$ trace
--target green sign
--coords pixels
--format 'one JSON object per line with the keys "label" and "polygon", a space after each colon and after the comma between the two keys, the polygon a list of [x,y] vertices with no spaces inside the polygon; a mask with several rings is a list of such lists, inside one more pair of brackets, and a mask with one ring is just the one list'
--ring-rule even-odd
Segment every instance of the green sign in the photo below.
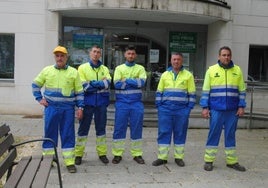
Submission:
{"label": "green sign", "polygon": [[196,52],[197,44],[197,33],[189,32],[170,32],[169,39],[169,51],[172,52],[190,53],[194,53]]}
{"label": "green sign", "polygon": [[73,46],[74,48],[85,49],[91,48],[93,45],[97,45],[101,47],[102,49],[103,45],[103,35],[97,35],[83,34],[75,33],[77,34],[73,34]]}

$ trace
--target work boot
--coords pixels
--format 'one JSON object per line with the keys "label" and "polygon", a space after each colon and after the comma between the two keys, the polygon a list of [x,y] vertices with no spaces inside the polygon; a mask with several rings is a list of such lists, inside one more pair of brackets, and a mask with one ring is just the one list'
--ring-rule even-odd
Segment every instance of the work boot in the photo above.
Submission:
{"label": "work boot", "polygon": [[75,164],[77,165],[81,165],[82,161],[82,157],[78,156],[76,156],[75,159]]}
{"label": "work boot", "polygon": [[113,164],[117,164],[121,162],[120,161],[122,160],[122,157],[120,156],[114,156],[114,157],[112,161]]}
{"label": "work boot", "polygon": [[67,169],[69,173],[76,173],[77,169],[76,169],[75,165],[71,165],[67,166]]}
{"label": "work boot", "polygon": [[185,164],[183,160],[181,159],[175,159],[175,162],[178,166],[183,167],[185,166]]}
{"label": "work boot", "polygon": [[245,167],[240,165],[239,163],[234,163],[236,164],[228,164],[226,165],[227,167],[235,169],[235,170],[243,172],[247,170],[246,169]]}
{"label": "work boot", "polygon": [[136,156],[132,159],[134,160],[139,164],[145,164],[145,162],[143,158],[141,157],[143,156]]}
{"label": "work boot", "polygon": [[104,164],[108,164],[109,162],[108,157],[107,159],[106,155],[102,155],[104,156],[99,156],[99,158]]}
{"label": "work boot", "polygon": [[213,163],[211,162],[205,162],[204,169],[204,170],[208,171],[212,171],[213,169]]}
{"label": "work boot", "polygon": [[167,160],[158,159],[154,161],[153,161],[152,165],[155,166],[159,166],[167,163]]}

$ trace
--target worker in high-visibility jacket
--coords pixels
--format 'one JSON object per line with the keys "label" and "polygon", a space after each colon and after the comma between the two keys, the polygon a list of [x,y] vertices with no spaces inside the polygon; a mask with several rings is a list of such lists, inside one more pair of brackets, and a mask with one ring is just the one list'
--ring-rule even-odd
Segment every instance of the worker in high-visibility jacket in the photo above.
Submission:
{"label": "worker in high-visibility jacket", "polygon": [[162,165],[167,163],[172,137],[173,134],[174,150],[174,156],[176,164],[181,167],[185,166],[184,157],[184,151],[187,134],[188,125],[190,112],[193,108],[195,104],[196,98],[196,91],[194,79],[193,75],[187,70],[183,67],[183,55],[177,52],[173,52],[171,56],[171,67],[161,75],[161,77],[157,89],[155,102],[158,110],[158,136],[157,140],[158,144],[158,159],[152,163],[153,166],[157,166]]}
{"label": "worker in high-visibility jacket", "polygon": [[109,93],[111,78],[108,68],[99,60],[101,56],[101,47],[95,45],[90,48],[89,54],[90,58],[89,62],[87,62],[79,66],[78,70],[83,86],[85,95],[84,96],[84,101],[85,105],[83,115],[83,119],[79,121],[79,125],[76,143],[75,150],[75,164],[80,166],[84,153],[86,144],[88,139],[88,135],[92,119],[94,118],[95,127],[96,135],[96,150],[100,160],[105,164],[109,163],[107,156],[106,131],[107,112],[107,108],[109,104]]}
{"label": "worker in high-visibility jacket", "polygon": [[[84,94],[83,89],[79,75],[76,69],[67,65],[68,53],[65,47],[57,46],[53,51],[56,64],[54,65],[48,66],[43,69],[34,80],[32,84],[32,91],[35,98],[39,103],[45,107],[44,112],[44,121],[45,125],[44,130],[44,138],[51,138],[58,146],[58,131],[60,133],[62,153],[64,159],[64,163],[71,174],[76,172],[74,151],[75,141],[75,130],[74,126],[75,114],[75,106],[78,107],[77,114],[77,118],[81,119],[83,115],[84,99]],[[45,141],[42,146],[44,155],[54,155],[54,150],[53,145],[49,142]],[[42,95],[41,88],[44,87],[44,91]]]}
{"label": "worker in high-visibility jacket", "polygon": [[246,106],[245,98],[246,94],[243,74],[239,66],[235,65],[231,59],[232,57],[232,53],[230,48],[224,45],[219,51],[218,62],[207,70],[204,80],[200,104],[203,109],[201,114],[205,118],[210,118],[208,138],[207,140],[204,158],[205,163],[204,168],[207,171],[213,171],[213,163],[215,160],[222,130],[224,128],[224,141],[227,167],[229,167],[239,171],[244,171],[247,169],[238,163],[238,158],[236,154],[236,139],[235,134],[239,117],[244,115],[244,109]]}
{"label": "worker in high-visibility jacket", "polygon": [[116,67],[114,74],[114,83],[116,100],[115,105],[115,120],[113,136],[113,140],[112,153],[114,157],[112,161],[114,164],[118,164],[122,160],[122,156],[124,152],[125,148],[125,143],[127,128],[129,124],[130,129],[130,133],[131,143],[130,151],[133,158],[137,163],[142,164],[146,163],[142,157],[142,137],[143,121],[144,107],[142,101],[142,89],[145,85],[146,79],[146,72],[143,66],[135,63],[135,59],[137,55],[134,47],[131,46],[126,48],[125,54],[126,62],[123,64]]}

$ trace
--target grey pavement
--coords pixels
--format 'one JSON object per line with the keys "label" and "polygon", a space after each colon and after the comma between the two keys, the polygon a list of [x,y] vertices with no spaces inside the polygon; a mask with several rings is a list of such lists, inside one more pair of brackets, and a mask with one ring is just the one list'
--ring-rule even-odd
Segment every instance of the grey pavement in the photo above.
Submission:
{"label": "grey pavement", "polygon": [[[98,158],[95,149],[95,132],[92,125],[89,137],[89,141],[86,147],[86,155],[84,156],[82,165],[77,166],[78,172],[74,174],[68,173],[62,162],[62,157],[59,150],[59,154],[61,161],[61,170],[64,187],[69,188],[85,188],[89,187],[96,188],[148,188],[152,187],[156,188],[195,187],[193,188],[210,187],[218,188],[225,187],[247,188],[262,187],[268,187],[268,129],[241,129],[237,130],[237,151],[239,158],[239,162],[247,168],[247,172],[238,172],[232,169],[226,167],[224,154],[223,139],[221,140],[214,169],[211,173],[203,170],[203,158],[205,145],[208,129],[189,129],[185,149],[185,167],[178,167],[174,161],[172,148],[171,147],[168,163],[165,165],[157,167],[150,165],[157,157],[157,145],[156,141],[157,135],[157,127],[144,127],[143,140],[144,158],[147,164],[141,165],[136,163],[129,154],[129,131],[127,137],[126,150],[121,163],[116,165],[111,163],[112,158],[111,149],[113,126],[109,125],[107,128],[107,138],[109,148],[108,155],[110,162],[108,165],[104,165]],[[13,135],[18,136],[41,137],[43,133],[43,119],[25,118],[20,115],[0,115],[0,124],[5,123],[10,125]],[[54,167],[49,178],[48,187],[58,187],[57,171]],[[205,121],[200,121],[200,124],[209,123]],[[76,122],[76,130],[78,125]]]}

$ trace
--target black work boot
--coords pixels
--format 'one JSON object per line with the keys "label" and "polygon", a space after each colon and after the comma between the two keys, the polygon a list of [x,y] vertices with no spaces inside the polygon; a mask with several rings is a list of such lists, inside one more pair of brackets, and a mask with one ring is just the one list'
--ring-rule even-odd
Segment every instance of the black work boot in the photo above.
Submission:
{"label": "black work boot", "polygon": [[243,172],[246,171],[246,168],[238,163],[234,163],[236,164],[228,164],[226,165],[227,167],[235,169],[235,170]]}
{"label": "black work boot", "polygon": [[122,157],[120,156],[114,156],[114,157],[112,161],[113,164],[117,164],[121,162],[120,161],[122,160]]}
{"label": "black work boot", "polygon": [[106,155],[102,155],[104,156],[99,156],[99,158],[104,164],[108,164],[109,162],[109,161]]}
{"label": "black work boot", "polygon": [[132,159],[134,160],[139,164],[145,164],[145,162],[143,158],[141,157],[143,156],[136,156]]}
{"label": "black work boot", "polygon": [[183,167],[185,166],[185,164],[183,160],[181,159],[175,159],[175,162],[178,166]]}
{"label": "black work boot", "polygon": [[75,165],[81,165],[82,161],[82,157],[80,156],[76,156],[75,159]]}
{"label": "black work boot", "polygon": [[152,165],[155,166],[159,166],[167,163],[167,160],[158,159],[154,161],[153,161]]}
{"label": "black work boot", "polygon": [[75,165],[71,165],[67,166],[67,169],[69,173],[76,173],[77,169],[76,169]]}
{"label": "black work boot", "polygon": [[211,162],[205,162],[204,166],[204,170],[208,171],[212,171],[213,169],[213,163]]}

